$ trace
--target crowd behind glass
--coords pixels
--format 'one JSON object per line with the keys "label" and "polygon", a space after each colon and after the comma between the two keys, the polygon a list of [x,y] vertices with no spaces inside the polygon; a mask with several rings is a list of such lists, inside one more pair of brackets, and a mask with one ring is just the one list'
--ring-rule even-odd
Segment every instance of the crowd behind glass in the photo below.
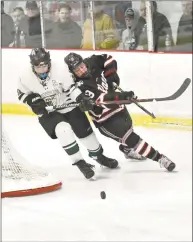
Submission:
{"label": "crowd behind glass", "polygon": [[[45,45],[44,47],[54,49],[62,48],[67,49],[85,49],[89,50],[93,49],[124,50],[148,50],[147,13],[147,6],[145,0],[136,1],[55,1],[1,1],[1,43],[2,47],[15,48],[30,48],[39,47]],[[151,10],[153,30],[153,51],[158,51],[165,52],[169,51],[174,52],[192,52],[192,1],[151,1]]]}

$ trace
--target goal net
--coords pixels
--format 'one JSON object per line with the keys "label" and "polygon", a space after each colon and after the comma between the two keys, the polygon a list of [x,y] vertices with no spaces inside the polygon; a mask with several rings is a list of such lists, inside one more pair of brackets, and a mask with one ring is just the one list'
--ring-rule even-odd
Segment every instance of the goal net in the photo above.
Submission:
{"label": "goal net", "polygon": [[62,187],[62,182],[56,178],[51,174],[47,171],[41,168],[30,163],[16,151],[11,142],[7,134],[3,128],[2,130],[2,135],[1,139],[2,143],[2,160],[1,164],[2,174],[2,187],[1,196],[2,198],[7,197],[14,197],[21,196],[32,195],[49,192],[54,191]]}

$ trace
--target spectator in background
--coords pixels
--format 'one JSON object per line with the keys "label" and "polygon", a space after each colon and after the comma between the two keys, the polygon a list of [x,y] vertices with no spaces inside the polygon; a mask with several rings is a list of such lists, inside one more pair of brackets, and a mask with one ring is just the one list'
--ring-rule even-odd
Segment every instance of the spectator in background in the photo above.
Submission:
{"label": "spectator in background", "polygon": [[58,11],[59,17],[58,21],[54,23],[52,33],[50,38],[49,45],[52,48],[79,48],[81,47],[82,37],[82,31],[79,25],[71,19],[71,14],[72,10],[70,6],[66,4],[61,4],[59,7]]}
{"label": "spectator in background", "polygon": [[[19,29],[21,30],[20,39],[21,47],[29,47],[33,48],[42,46],[41,26],[40,19],[40,14],[38,6],[36,2],[37,1],[28,1],[27,0],[26,5],[27,16],[22,19],[19,25]],[[50,21],[46,19],[44,19],[45,35],[45,37],[48,37],[51,32],[52,26]]]}
{"label": "spectator in background", "polygon": [[123,33],[121,32],[127,28],[125,20],[125,12],[128,8],[132,8],[132,2],[130,1],[119,1],[115,7],[115,14],[116,28],[119,29],[121,35]]}
{"label": "spectator in background", "polygon": [[[96,49],[115,49],[118,47],[119,41],[116,35],[116,33],[112,18],[108,15],[104,13],[103,8],[103,2],[101,1],[95,1],[94,4],[93,14],[94,18],[95,38]],[[90,5],[89,8],[88,17],[84,23],[83,30],[83,37],[82,48],[85,49],[93,49],[92,32],[92,24],[90,10]]]}
{"label": "spectator in background", "polygon": [[59,19],[59,12],[58,10],[60,5],[59,2],[50,2],[49,7],[49,15],[50,19],[54,22],[57,22]]}
{"label": "spectator in background", "polygon": [[122,36],[122,41],[121,41],[119,49],[126,50],[134,50],[137,48],[138,44],[138,35],[136,27],[139,19],[139,13],[138,11],[134,9],[128,8],[125,12],[125,17],[126,29],[123,31]]}
{"label": "spectator in background", "polygon": [[9,45],[13,42],[14,30],[14,26],[13,19],[9,15],[4,12],[4,1],[1,1],[1,47],[9,47]]}
{"label": "spectator in background", "polygon": [[19,25],[21,21],[25,16],[23,8],[19,7],[17,7],[13,9],[12,16],[14,23],[14,37],[13,41],[10,45],[10,47],[20,47],[20,40],[21,30],[19,29]]}
{"label": "spectator in background", "polygon": [[110,16],[113,20],[115,19],[114,17],[115,9],[114,11],[115,7],[116,3],[117,5],[117,1],[103,1],[103,9],[104,13],[105,13]]}
{"label": "spectator in background", "polygon": [[[169,22],[165,15],[157,11],[157,3],[154,1],[152,1],[152,9],[153,29],[154,47],[154,51],[156,52],[160,50],[170,50],[171,46],[174,44],[173,40],[171,27]],[[140,9],[141,15],[139,19],[137,27],[139,32],[140,37],[139,44],[140,46],[144,46],[146,47],[142,49],[146,49],[147,45],[147,38],[146,19],[146,4],[144,0],[142,0],[140,4]]]}
{"label": "spectator in background", "polygon": [[18,26],[20,22],[24,17],[25,16],[23,8],[19,7],[17,7],[13,9],[12,16],[14,23],[15,26]]}
{"label": "spectator in background", "polygon": [[184,48],[184,50],[192,52],[192,33],[193,29],[192,22],[192,1],[182,1],[183,13],[180,19],[177,32],[177,38],[176,45],[185,45]]}

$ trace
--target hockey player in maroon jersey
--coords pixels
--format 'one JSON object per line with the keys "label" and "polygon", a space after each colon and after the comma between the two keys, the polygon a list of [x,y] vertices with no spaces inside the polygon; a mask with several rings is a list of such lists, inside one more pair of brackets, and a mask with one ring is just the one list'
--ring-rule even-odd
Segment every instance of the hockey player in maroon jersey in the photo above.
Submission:
{"label": "hockey player in maroon jersey", "polygon": [[119,86],[120,80],[117,71],[117,63],[112,56],[106,54],[98,55],[93,55],[84,59],[79,55],[75,53],[69,53],[64,59],[64,60],[73,76],[76,87],[82,91],[82,94],[77,97],[76,101],[80,103],[80,108],[84,111],[88,111],[95,125],[99,130],[101,134],[113,139],[120,143],[119,149],[124,153],[126,158],[141,159],[148,158],[157,162],[163,167],[165,167],[168,171],[172,171],[175,167],[175,164],[168,158],[164,155],[160,153],[139,136],[133,129],[132,120],[128,111],[124,105],[113,104],[109,105],[96,105],[101,101],[124,100],[135,99],[136,97],[133,91],[120,92],[116,92],[113,84],[115,83]]}

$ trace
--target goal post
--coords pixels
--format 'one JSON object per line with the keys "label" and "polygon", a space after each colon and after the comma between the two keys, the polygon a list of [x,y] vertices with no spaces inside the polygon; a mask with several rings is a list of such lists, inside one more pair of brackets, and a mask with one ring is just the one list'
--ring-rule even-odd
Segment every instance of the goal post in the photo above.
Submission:
{"label": "goal post", "polygon": [[33,195],[50,192],[54,191],[62,187],[62,182],[54,176],[49,172],[38,166],[32,164],[23,157],[14,147],[3,127],[2,128],[2,134],[1,138],[2,148],[1,174],[2,182],[1,198],[8,197],[15,197],[22,196]]}

